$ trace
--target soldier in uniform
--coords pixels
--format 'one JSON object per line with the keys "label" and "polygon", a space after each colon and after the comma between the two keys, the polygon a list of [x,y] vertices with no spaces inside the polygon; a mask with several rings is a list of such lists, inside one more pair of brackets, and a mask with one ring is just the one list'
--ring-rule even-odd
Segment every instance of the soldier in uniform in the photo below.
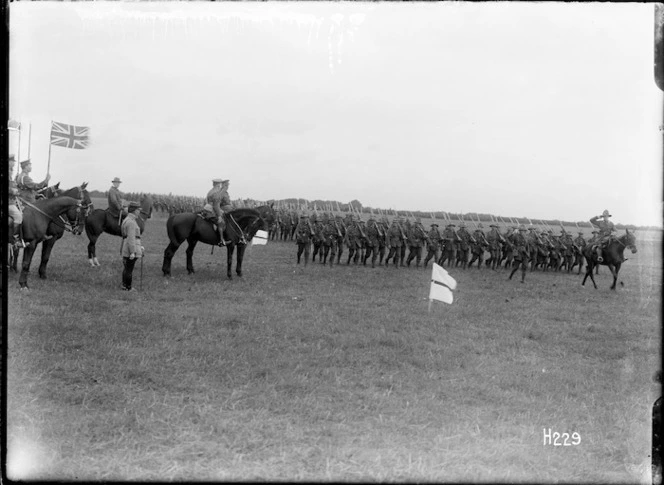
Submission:
{"label": "soldier in uniform", "polygon": [[22,171],[17,177],[16,182],[18,188],[20,192],[20,197],[27,202],[34,203],[36,200],[36,193],[37,191],[46,187],[51,177],[49,173],[42,182],[35,183],[30,176],[30,172],[32,171],[32,164],[30,158],[20,163]]}
{"label": "soldier in uniform", "polygon": [[388,267],[389,260],[393,258],[394,266],[398,268],[401,248],[404,243],[404,235],[396,216],[392,222],[387,235],[390,249],[385,261],[385,267]]}
{"label": "soldier in uniform", "polygon": [[230,203],[230,197],[228,193],[229,180],[215,179],[212,180],[213,186],[206,196],[206,203],[210,204],[214,213],[217,217],[217,230],[219,238],[218,246],[224,246],[226,245],[223,234],[225,227],[224,213],[233,209]]}
{"label": "soldier in uniform", "polygon": [[500,243],[504,242],[504,238],[499,232],[497,224],[491,224],[490,227],[492,228],[488,234],[487,233],[486,239],[489,245],[490,258],[487,262],[487,266],[490,265],[493,270],[495,270],[500,260]]}
{"label": "soldier in uniform", "polygon": [[140,210],[140,204],[131,201],[128,207],[128,214],[122,223],[121,230],[122,238],[121,256],[122,254],[124,269],[122,275],[122,289],[126,291],[133,291],[132,286],[132,275],[136,261],[144,256],[144,248],[141,244],[141,231],[136,219]]}
{"label": "soldier in uniform", "polygon": [[16,160],[14,155],[9,155],[9,161],[8,172],[9,176],[8,187],[8,214],[13,220],[13,245],[17,248],[21,248],[25,247],[22,235],[22,225],[23,217],[21,204],[18,198],[19,192],[16,182],[12,177],[14,170]]}
{"label": "soldier in uniform", "polygon": [[329,255],[329,259],[330,267],[332,267],[336,256],[337,238],[342,237],[341,232],[333,216],[330,215],[324,224],[322,233],[323,241],[323,255],[322,260],[323,264],[326,264]]}
{"label": "soldier in uniform", "polygon": [[365,230],[366,239],[365,242],[365,252],[363,260],[363,265],[366,265],[368,259],[371,256],[372,268],[375,268],[375,263],[378,255],[379,241],[380,234],[378,225],[374,217],[372,216],[367,220],[368,224]]}
{"label": "soldier in uniform", "polygon": [[296,243],[298,247],[297,256],[297,264],[300,264],[301,255],[304,251],[304,266],[307,267],[309,257],[311,240],[314,234],[313,228],[308,217],[304,214],[300,216],[300,220],[295,230]]}
{"label": "soldier in uniform", "polygon": [[604,210],[602,215],[591,218],[589,222],[600,230],[596,242],[593,243],[593,247],[596,251],[598,256],[597,261],[603,263],[602,250],[608,243],[611,240],[612,234],[615,230],[615,226],[609,219],[611,215],[608,210]]}
{"label": "soldier in uniform", "polygon": [[412,224],[407,234],[409,249],[409,253],[406,263],[408,267],[414,258],[416,261],[416,268],[420,266],[422,255],[422,246],[427,243],[428,236],[423,227],[420,218],[416,216],[414,224]]}
{"label": "soldier in uniform", "polygon": [[438,228],[440,226],[434,222],[430,225],[431,229],[428,233],[427,252],[424,262],[423,267],[426,269],[428,263],[431,258],[434,258],[434,262],[438,261],[440,257],[440,251],[442,240],[442,236]]}
{"label": "soldier in uniform", "polygon": [[315,262],[316,255],[319,255],[319,260],[321,264],[324,264],[323,257],[323,239],[324,241],[323,232],[324,226],[321,218],[317,214],[313,219],[313,226],[314,234],[312,240],[313,244],[312,263]]}
{"label": "soldier in uniform", "polygon": [[481,269],[482,264],[484,256],[484,251],[489,245],[484,234],[483,229],[483,225],[479,222],[477,227],[473,234],[473,236],[476,242],[471,246],[471,250],[472,256],[470,261],[468,264],[468,268],[472,267],[473,262],[478,261],[478,269]]}
{"label": "soldier in uniform", "polygon": [[355,265],[358,262],[360,253],[361,237],[359,222],[359,218],[354,218],[350,215],[346,233],[346,244],[349,250],[347,265],[349,265],[352,259]]}
{"label": "soldier in uniform", "polygon": [[383,262],[384,257],[385,259],[386,248],[389,243],[387,234],[389,230],[390,225],[389,221],[387,217],[383,216],[378,222],[377,220],[377,226],[379,230],[378,247],[378,255],[379,267]]}
{"label": "soldier in uniform", "polygon": [[472,243],[476,242],[473,236],[467,231],[467,227],[464,221],[462,221],[457,232],[458,238],[458,250],[457,255],[456,266],[458,266],[460,262],[463,270],[467,268],[468,264],[469,255]]}
{"label": "soldier in uniform", "polygon": [[448,266],[449,268],[455,264],[456,260],[457,242],[459,241],[459,237],[455,229],[455,224],[449,221],[442,235],[442,253],[438,263],[442,267],[445,261],[449,261]]}
{"label": "soldier in uniform", "polygon": [[511,280],[516,271],[521,267],[522,276],[520,282],[525,283],[525,278],[529,254],[530,252],[528,239],[526,235],[527,230],[524,225],[519,226],[518,233],[512,235],[511,240],[514,246],[514,256],[513,258],[516,263],[514,265],[509,278]]}

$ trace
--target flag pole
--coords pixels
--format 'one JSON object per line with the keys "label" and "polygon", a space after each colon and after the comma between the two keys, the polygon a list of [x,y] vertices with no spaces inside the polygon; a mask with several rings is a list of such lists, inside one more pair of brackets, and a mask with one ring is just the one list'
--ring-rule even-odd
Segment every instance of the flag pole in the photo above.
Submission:
{"label": "flag pole", "polygon": [[[48,156],[47,173],[47,177],[50,173],[50,169],[51,153],[51,148],[52,146],[50,138],[50,133],[49,135],[49,151]],[[51,121],[51,131],[52,129],[53,121]],[[29,145],[28,150],[30,146],[31,145]]]}

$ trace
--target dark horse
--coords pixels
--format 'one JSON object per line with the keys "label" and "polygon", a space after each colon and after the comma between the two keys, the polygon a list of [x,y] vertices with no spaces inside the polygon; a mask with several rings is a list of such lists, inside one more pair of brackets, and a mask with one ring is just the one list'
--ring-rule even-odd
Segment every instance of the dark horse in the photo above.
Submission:
{"label": "dark horse", "polygon": [[81,233],[84,219],[84,209],[80,199],[63,195],[48,199],[44,199],[25,205],[23,211],[23,238],[27,244],[23,251],[22,269],[19,279],[21,289],[28,288],[28,276],[31,262],[37,246],[42,241],[42,261],[39,271],[40,278],[46,278],[46,266],[53,246],[56,240],[60,238],[65,230]]}
{"label": "dark horse", "polygon": [[[95,209],[88,216],[85,223],[85,230],[89,240],[88,249],[88,259],[91,266],[101,266],[96,256],[96,243],[100,235],[105,232],[117,236],[121,236],[121,227],[117,217],[112,215],[104,209]],[[144,195],[140,201],[141,208],[137,222],[143,234],[145,221],[151,217],[153,206],[152,198],[148,195]]]}
{"label": "dark horse", "polygon": [[586,272],[581,285],[585,285],[586,280],[589,276],[593,283],[595,289],[598,289],[593,275],[593,269],[599,265],[607,265],[613,277],[613,283],[610,289],[615,291],[618,274],[620,270],[622,262],[625,261],[623,254],[625,248],[630,249],[633,254],[637,252],[636,244],[636,239],[633,233],[626,229],[626,233],[618,238],[612,238],[606,247],[602,251],[603,262],[598,262],[596,251],[593,250],[591,244],[584,247],[583,252],[587,263]]}
{"label": "dark horse", "polygon": [[[219,243],[219,236],[212,223],[205,220],[198,214],[189,212],[176,214],[168,218],[166,225],[170,242],[164,253],[162,269],[164,276],[171,276],[171,261],[176,251],[186,239],[189,245],[186,250],[187,268],[189,274],[194,273],[193,260],[193,253],[198,241],[215,246]],[[267,230],[268,226],[266,219],[273,211],[270,206],[263,206],[256,209],[242,208],[231,211],[225,214],[226,224],[224,235],[227,251],[227,277],[232,280],[232,261],[234,250],[237,245],[237,257],[236,272],[238,276],[242,277],[242,262],[247,243],[252,239],[259,229]],[[261,213],[266,214],[266,218],[262,217]]]}
{"label": "dark horse", "polygon": [[[76,235],[82,234],[84,221],[89,209],[92,205],[89,194],[86,189],[87,183],[77,186],[65,191],[58,188],[59,183],[40,192],[48,199],[60,196],[65,196],[80,199],[81,203],[80,207],[76,209],[76,215],[72,212],[70,219],[77,222],[73,225],[61,215],[56,221],[50,223],[46,235],[48,238],[42,241],[41,261],[39,269],[39,277],[46,280],[46,268],[54,245],[63,235],[65,231],[69,231]],[[17,264],[20,249],[16,247],[11,250],[10,270],[17,272]],[[39,240],[35,245],[35,250]]]}

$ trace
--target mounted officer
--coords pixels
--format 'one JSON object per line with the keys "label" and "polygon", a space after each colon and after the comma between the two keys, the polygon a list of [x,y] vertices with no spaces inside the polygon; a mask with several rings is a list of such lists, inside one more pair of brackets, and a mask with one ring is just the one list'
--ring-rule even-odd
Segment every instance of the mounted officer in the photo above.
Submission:
{"label": "mounted officer", "polygon": [[26,201],[32,203],[36,202],[36,192],[46,187],[51,177],[49,173],[42,182],[38,183],[34,182],[30,176],[32,169],[32,164],[30,158],[20,163],[22,171],[17,177],[16,182],[21,198]]}
{"label": "mounted officer", "polygon": [[13,173],[16,160],[14,155],[9,155],[8,163],[9,161],[8,171],[9,175],[8,188],[8,214],[13,220],[13,245],[17,248],[21,248],[25,247],[22,235],[22,225],[23,217],[21,204],[18,198],[19,192],[16,182],[10,177]]}
{"label": "mounted officer", "polygon": [[108,192],[108,203],[107,212],[111,215],[112,219],[117,221],[120,225],[120,221],[128,214],[128,211],[124,205],[123,196],[119,189],[119,187],[122,182],[117,176],[112,181],[112,185]]}
{"label": "mounted officer", "polygon": [[225,246],[226,244],[223,234],[225,227],[224,213],[232,210],[232,206],[230,202],[230,197],[228,193],[229,180],[223,180],[218,178],[212,180],[213,186],[207,194],[206,197],[206,205],[203,210],[208,213],[212,212],[216,217],[216,222],[219,239],[218,246]]}
{"label": "mounted officer", "polygon": [[611,215],[608,210],[604,210],[600,216],[596,216],[590,219],[591,224],[599,229],[598,239],[593,245],[593,249],[597,250],[597,258],[598,262],[603,262],[602,250],[608,243],[611,240],[612,234],[615,230],[614,224],[609,219]]}

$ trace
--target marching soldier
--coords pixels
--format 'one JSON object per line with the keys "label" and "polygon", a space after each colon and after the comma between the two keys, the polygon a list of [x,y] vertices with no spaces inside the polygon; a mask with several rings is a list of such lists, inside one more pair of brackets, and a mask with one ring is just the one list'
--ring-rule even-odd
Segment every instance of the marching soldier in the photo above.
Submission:
{"label": "marching soldier", "polygon": [[489,244],[483,231],[483,225],[479,222],[476,229],[473,233],[473,236],[476,242],[471,246],[471,250],[472,256],[470,261],[468,264],[468,268],[472,267],[473,262],[477,260],[478,262],[478,269],[481,269],[482,264],[484,256],[484,251],[489,245]]}
{"label": "marching soldier", "polygon": [[390,225],[387,217],[383,216],[380,221],[377,221],[377,227],[379,231],[378,245],[379,261],[379,266],[382,265],[385,256],[386,248],[389,244],[388,237],[388,233]]}
{"label": "marching soldier", "polygon": [[423,227],[420,218],[416,216],[414,224],[412,224],[407,234],[409,249],[409,253],[406,263],[408,267],[414,258],[416,261],[416,267],[419,268],[422,256],[422,246],[427,243],[428,236]]}
{"label": "marching soldier", "polygon": [[447,259],[449,261],[448,267],[454,265],[456,261],[457,242],[459,241],[459,237],[455,229],[455,224],[449,221],[442,235],[442,253],[438,263],[441,267]]}
{"label": "marching soldier", "polygon": [[314,235],[314,230],[307,216],[303,214],[300,216],[300,220],[295,232],[296,239],[296,243],[298,247],[297,256],[297,264],[300,264],[301,256],[304,251],[304,266],[306,267],[308,264],[311,240]]}
{"label": "marching soldier", "polygon": [[430,226],[431,228],[428,234],[427,249],[427,254],[424,261],[423,267],[426,269],[428,263],[431,258],[434,258],[434,262],[438,261],[441,255],[440,251],[442,240],[442,236],[438,228],[440,226],[434,222]]}
{"label": "marching soldier", "polygon": [[344,247],[344,243],[347,230],[347,228],[341,215],[337,215],[335,218],[335,226],[338,230],[340,234],[335,240],[337,248],[337,264],[340,264],[340,262]]}
{"label": "marching soldier", "polygon": [[388,237],[390,250],[385,260],[385,267],[388,267],[389,260],[392,258],[394,263],[395,268],[398,267],[401,248],[404,243],[405,236],[402,229],[399,224],[397,216],[395,217],[388,231]]}
{"label": "marching soldier", "polygon": [[371,255],[372,268],[375,268],[375,263],[378,255],[379,245],[379,240],[382,234],[378,225],[373,216],[368,219],[368,226],[365,231],[366,235],[366,239],[365,243],[366,249],[365,255],[363,261],[365,266],[367,261]]}
{"label": "marching soldier", "polygon": [[471,248],[471,244],[475,242],[474,237],[467,231],[467,227],[464,221],[462,221],[457,232],[458,238],[458,253],[456,265],[457,267],[460,262],[462,265],[462,269],[466,269],[468,265],[468,261],[469,253]]}
{"label": "marching soldier", "polygon": [[615,230],[615,226],[609,219],[611,215],[608,210],[604,210],[600,216],[596,216],[590,219],[591,224],[599,229],[599,232],[597,240],[593,245],[593,249],[595,249],[597,253],[597,262],[603,262],[602,251],[611,238],[612,234]]}
{"label": "marching soldier", "polygon": [[510,281],[517,270],[521,267],[521,283],[525,283],[525,278],[528,258],[530,252],[528,239],[526,235],[527,230],[526,230],[525,226],[521,225],[518,230],[517,234],[512,235],[512,242],[514,246],[514,260],[516,263],[513,268],[509,277]]}
{"label": "marching soldier", "polygon": [[500,259],[500,243],[505,241],[504,237],[500,234],[497,224],[491,224],[490,227],[492,228],[488,234],[486,235],[486,239],[489,245],[490,258],[487,262],[487,266],[490,264],[492,269],[495,270]]}
{"label": "marching soldier", "polygon": [[30,176],[32,169],[32,164],[30,158],[20,163],[22,171],[17,177],[16,181],[17,187],[20,192],[20,197],[27,202],[34,203],[36,200],[36,192],[46,187],[51,177],[49,173],[42,182],[35,183]]}
{"label": "marching soldier", "polygon": [[332,267],[334,260],[336,256],[337,238],[343,238],[342,234],[333,216],[329,216],[324,224],[322,233],[323,241],[323,252],[322,261],[325,265],[329,254],[329,259],[330,267]]}
{"label": "marching soldier", "polygon": [[349,265],[352,259],[355,265],[358,263],[360,251],[361,235],[359,225],[359,218],[355,218],[351,215],[349,215],[346,233],[346,244],[349,250],[347,265]]}
{"label": "marching soldier", "polygon": [[313,228],[314,234],[312,240],[313,244],[312,263],[315,262],[316,255],[320,254],[319,255],[319,260],[321,264],[324,264],[323,257],[323,247],[322,249],[324,239],[323,234],[324,226],[322,221],[320,217],[316,215],[313,222]]}

